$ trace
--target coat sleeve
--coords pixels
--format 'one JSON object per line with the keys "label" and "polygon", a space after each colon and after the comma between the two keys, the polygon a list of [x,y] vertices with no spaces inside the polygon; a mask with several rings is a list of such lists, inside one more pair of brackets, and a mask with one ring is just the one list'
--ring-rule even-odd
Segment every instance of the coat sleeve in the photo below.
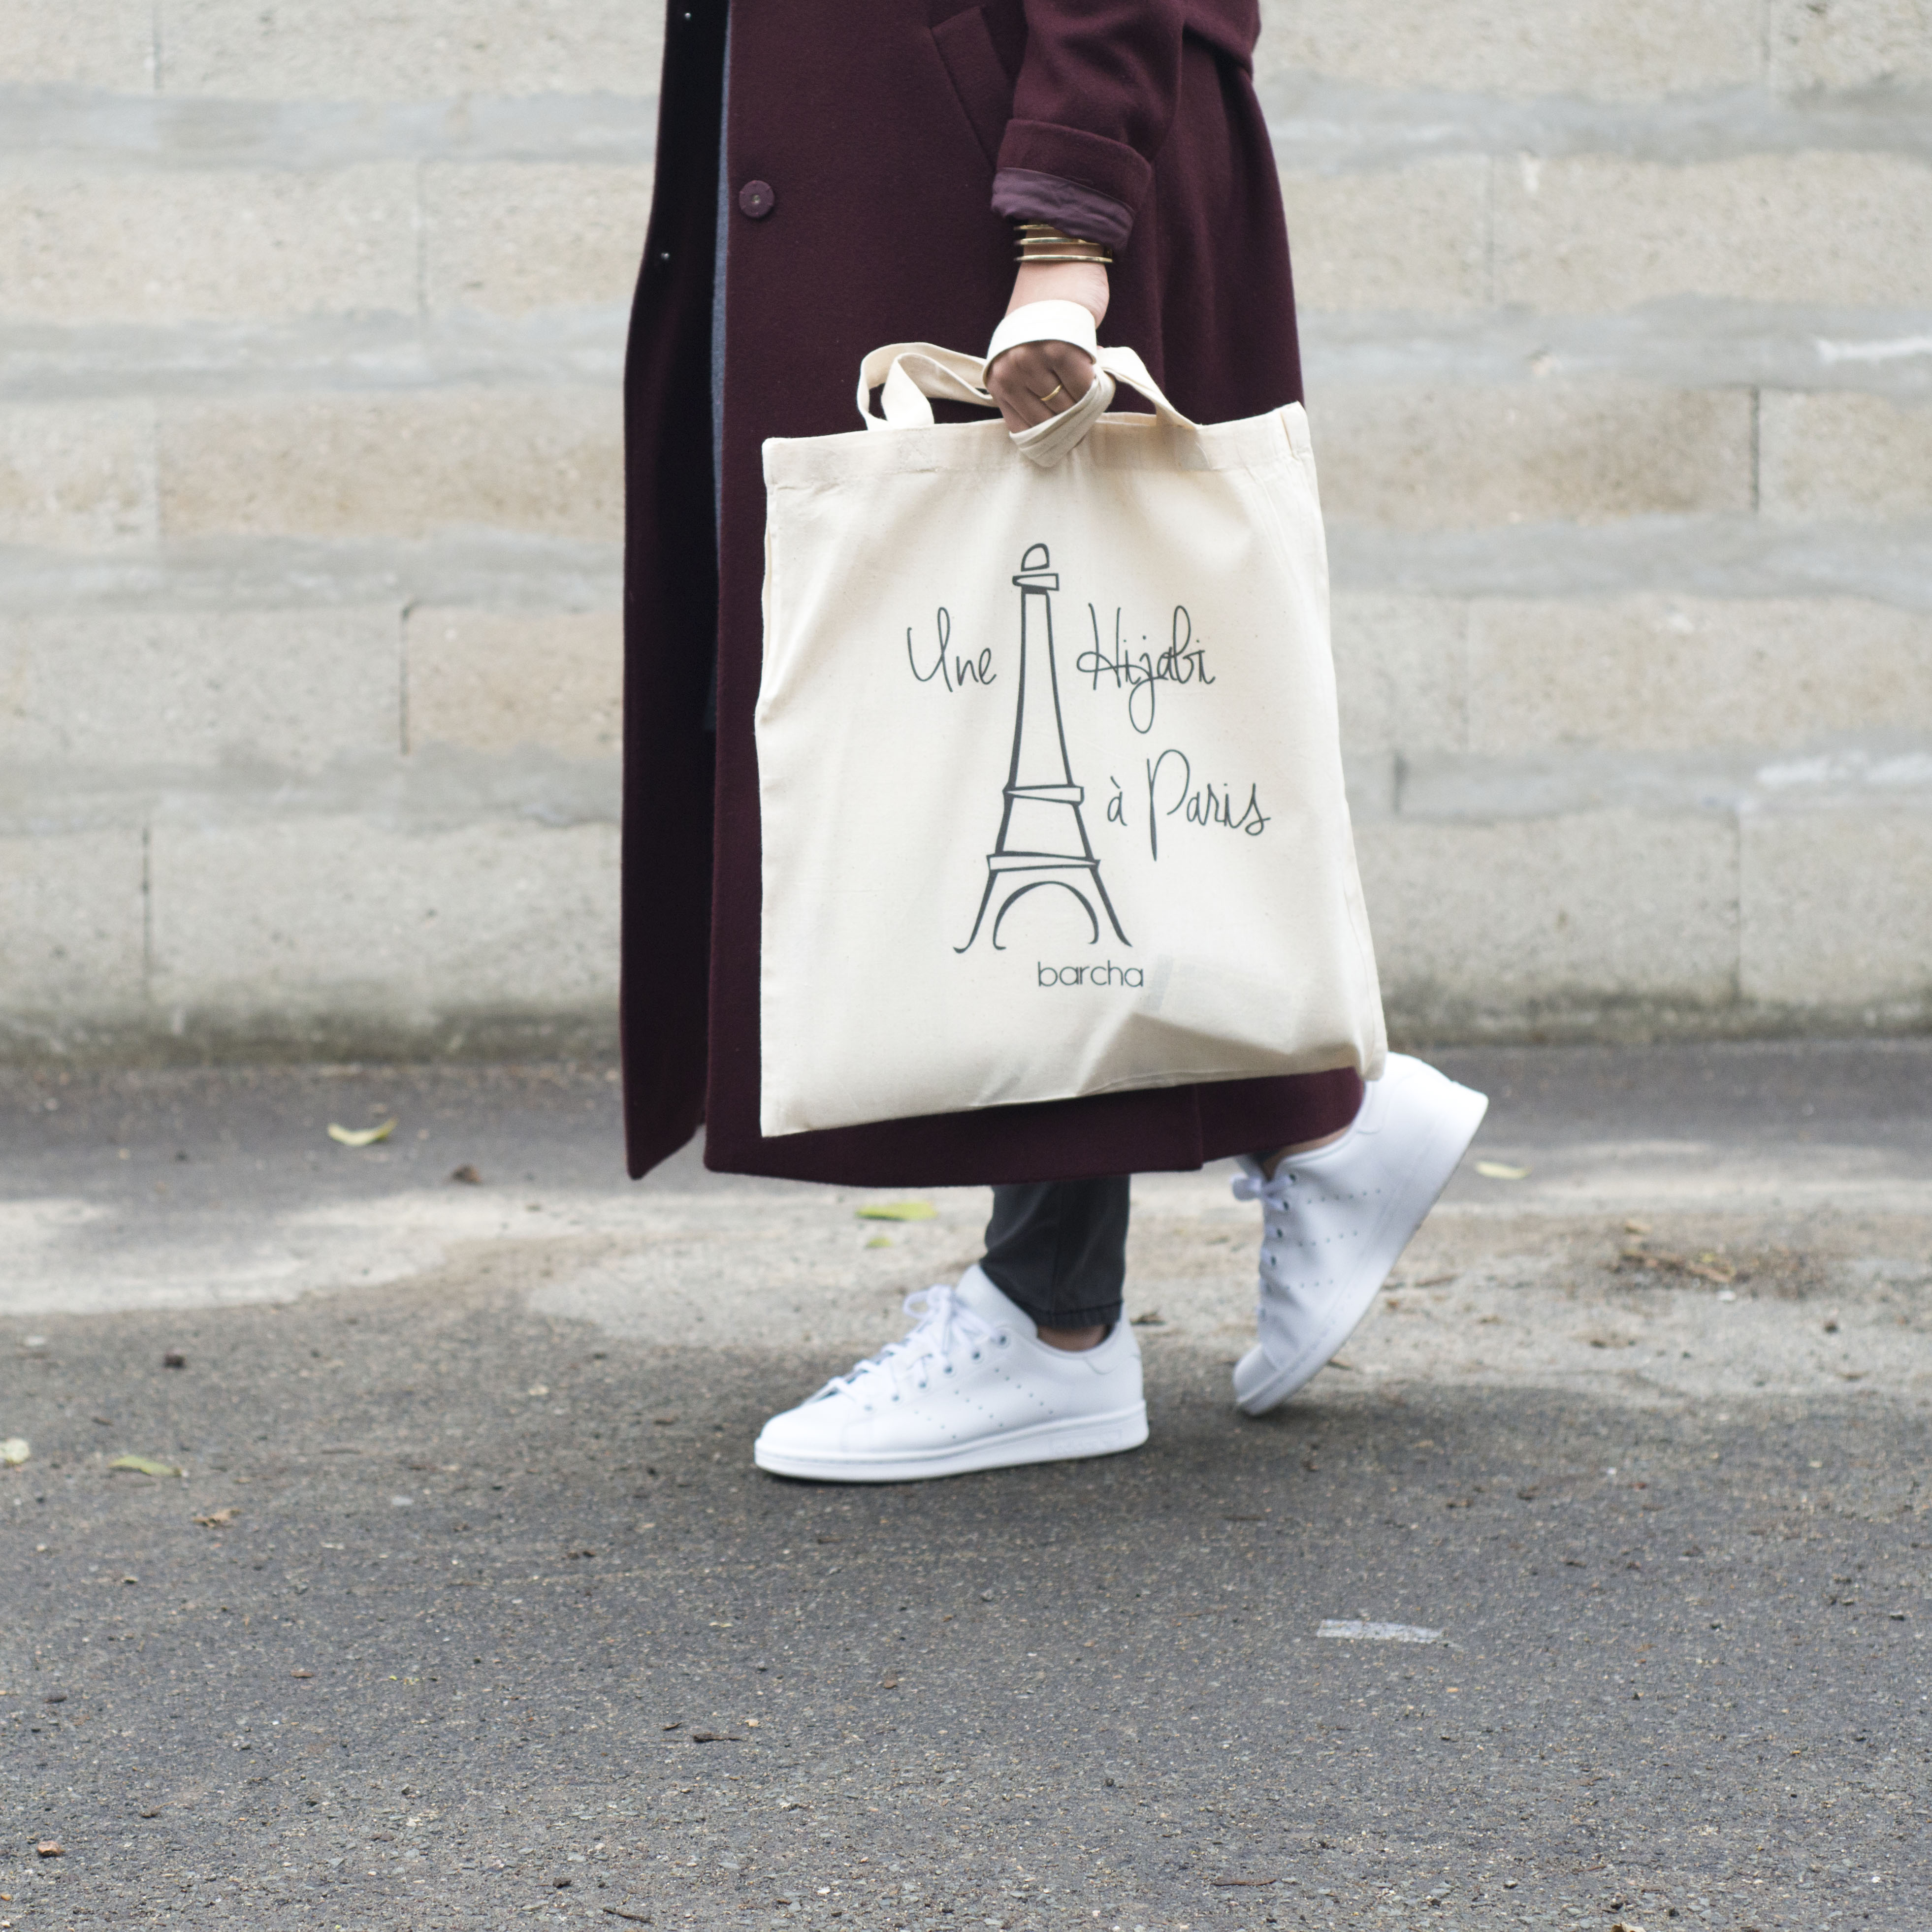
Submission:
{"label": "coat sleeve", "polygon": [[1186,0],[1024,0],[1028,47],[1016,87],[1013,112],[1000,148],[993,192],[993,209],[1008,218],[1052,222],[1069,233],[1115,248],[1126,243],[1151,182],[1154,158],[1165,141],[1178,100]]}

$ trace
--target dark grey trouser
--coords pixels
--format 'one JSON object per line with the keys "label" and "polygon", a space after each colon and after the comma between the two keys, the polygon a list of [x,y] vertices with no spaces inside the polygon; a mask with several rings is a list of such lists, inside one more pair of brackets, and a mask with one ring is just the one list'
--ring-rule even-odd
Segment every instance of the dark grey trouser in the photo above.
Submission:
{"label": "dark grey trouser", "polygon": [[1120,1317],[1130,1205],[1130,1180],[1119,1178],[995,1186],[982,1267],[996,1286],[1041,1327],[1076,1328],[1114,1322]]}

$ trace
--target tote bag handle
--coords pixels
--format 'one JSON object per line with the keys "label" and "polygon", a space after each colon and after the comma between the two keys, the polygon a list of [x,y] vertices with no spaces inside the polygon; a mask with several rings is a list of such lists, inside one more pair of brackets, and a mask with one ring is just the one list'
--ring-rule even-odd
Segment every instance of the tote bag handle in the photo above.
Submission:
{"label": "tote bag handle", "polygon": [[[928,343],[890,344],[872,351],[862,361],[856,399],[860,416],[871,431],[932,427],[935,422],[930,399],[944,399],[988,408],[997,407],[985,385],[986,360]],[[1116,383],[1123,382],[1154,404],[1154,419],[1172,428],[1192,429],[1196,426],[1174,408],[1152,378],[1137,352],[1126,347],[1103,347],[1097,353],[1095,382],[1078,402],[1049,421],[1012,436],[1016,448],[1043,466],[1051,466],[1077,444],[1113,400]],[[872,412],[871,392],[880,388],[883,416]]]}

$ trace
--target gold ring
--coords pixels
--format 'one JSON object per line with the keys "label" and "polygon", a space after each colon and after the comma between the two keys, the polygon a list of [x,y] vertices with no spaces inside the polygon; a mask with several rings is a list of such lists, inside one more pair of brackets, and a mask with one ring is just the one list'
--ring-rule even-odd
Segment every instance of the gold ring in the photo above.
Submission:
{"label": "gold ring", "polygon": [[1049,403],[1054,396],[1062,392],[1065,386],[1063,381],[1056,383],[1054,388],[1042,395],[1038,396],[1036,399],[1043,404]]}

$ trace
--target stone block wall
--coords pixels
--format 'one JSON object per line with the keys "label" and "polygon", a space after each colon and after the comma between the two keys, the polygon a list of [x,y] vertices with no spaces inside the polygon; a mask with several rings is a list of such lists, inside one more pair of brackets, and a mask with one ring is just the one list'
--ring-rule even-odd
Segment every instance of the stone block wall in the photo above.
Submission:
{"label": "stone block wall", "polygon": [[[620,364],[624,315],[649,204],[659,25],[648,0],[285,0],[272,10],[234,0],[14,0],[0,15],[0,1058],[598,1051],[614,1031]],[[1394,1025],[1408,1038],[1921,1027],[1932,1018],[1932,0],[1270,0],[1257,78],[1276,134],[1302,299],[1310,403],[1335,552],[1338,658],[1360,848]]]}
{"label": "stone block wall", "polygon": [[1303,304],[1311,412],[1335,558],[1338,656],[1360,844],[1393,1022],[1413,1038],[1918,1028],[1932,1021],[1932,7],[1919,0],[1283,0],[1269,8],[1258,77],[1276,136]]}

